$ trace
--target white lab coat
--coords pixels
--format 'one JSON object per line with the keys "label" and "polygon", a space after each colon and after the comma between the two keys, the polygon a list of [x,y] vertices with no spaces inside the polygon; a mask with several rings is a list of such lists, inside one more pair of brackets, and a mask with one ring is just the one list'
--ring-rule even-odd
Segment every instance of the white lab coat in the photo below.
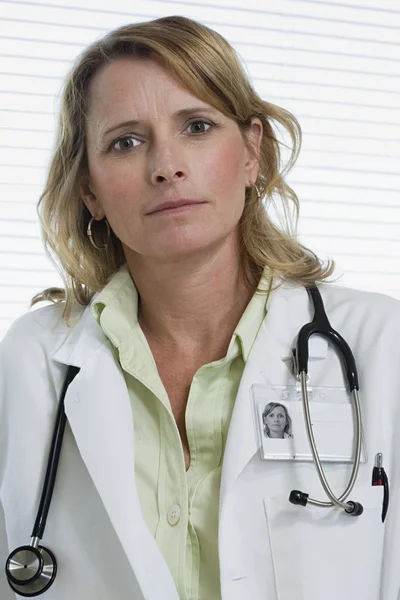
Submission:
{"label": "white lab coat", "polygon": [[[250,399],[252,383],[293,383],[287,360],[301,326],[312,319],[313,310],[305,289],[284,285],[270,296],[267,314],[244,370],[231,421],[223,465],[220,501],[219,542],[222,600],[400,600],[400,500],[399,496],[400,428],[400,302],[382,295],[365,293],[326,284],[320,286],[329,320],[348,342],[357,360],[368,462],[362,465],[352,498],[364,504],[364,515],[355,519],[338,510],[294,506],[287,501],[290,490],[299,489],[325,501],[313,463],[262,461],[258,453]],[[87,307],[74,329],[68,329],[60,319],[61,309],[56,306],[48,306],[24,315],[14,323],[0,347],[0,500],[3,507],[7,540],[3,539],[1,562],[4,566],[8,550],[29,543],[43,481],[59,395],[68,363],[81,368],[65,396],[67,423],[54,494],[42,543],[55,553],[59,572],[52,587],[42,596],[43,600],[178,600],[178,594],[165,561],[143,519],[135,483],[134,460],[134,430],[130,402],[124,379],[109,343]],[[323,339],[315,337],[311,339],[309,371],[314,385],[343,385],[345,381],[340,361]],[[384,454],[384,464],[391,483],[390,509],[384,526],[381,522],[382,487],[371,487],[373,460],[378,451]],[[344,488],[350,468],[347,464],[324,465],[332,488],[339,495]],[[5,580],[3,566],[0,578],[0,600],[15,599]]]}

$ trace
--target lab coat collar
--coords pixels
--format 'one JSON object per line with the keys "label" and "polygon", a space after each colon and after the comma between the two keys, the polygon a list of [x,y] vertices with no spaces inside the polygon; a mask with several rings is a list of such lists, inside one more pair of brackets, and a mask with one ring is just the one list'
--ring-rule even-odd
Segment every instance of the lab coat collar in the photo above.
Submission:
{"label": "lab coat collar", "polygon": [[67,365],[72,365],[81,368],[84,362],[104,344],[108,340],[94,319],[91,308],[93,303],[99,295],[97,292],[93,297],[90,303],[82,313],[78,321],[70,331],[60,347],[53,353],[52,358],[57,362]]}

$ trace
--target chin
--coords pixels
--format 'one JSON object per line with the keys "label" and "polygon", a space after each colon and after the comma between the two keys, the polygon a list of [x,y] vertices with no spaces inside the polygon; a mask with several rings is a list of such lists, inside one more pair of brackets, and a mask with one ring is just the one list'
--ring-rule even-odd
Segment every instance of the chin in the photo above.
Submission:
{"label": "chin", "polygon": [[186,239],[175,240],[170,243],[157,248],[153,255],[167,260],[172,259],[183,258],[198,255],[200,256],[203,253],[207,253],[207,251],[214,252],[222,243],[218,240],[215,241],[211,240],[204,240],[204,231],[201,239],[195,239],[194,236],[190,240]]}

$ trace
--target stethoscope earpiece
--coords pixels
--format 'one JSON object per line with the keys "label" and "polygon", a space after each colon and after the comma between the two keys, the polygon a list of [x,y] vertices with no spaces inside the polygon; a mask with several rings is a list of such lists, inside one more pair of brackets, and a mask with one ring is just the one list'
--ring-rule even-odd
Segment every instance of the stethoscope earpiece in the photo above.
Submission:
{"label": "stethoscope earpiece", "polygon": [[7,559],[5,570],[9,585],[15,593],[25,597],[31,597],[39,595],[45,592],[52,584],[55,578],[57,571],[57,563],[54,554],[46,548],[39,546],[36,548],[32,546],[21,546],[12,552]]}
{"label": "stethoscope earpiece", "polygon": [[351,516],[360,516],[363,512],[363,507],[360,503],[352,501],[347,501],[350,506],[348,510],[344,511]]}
{"label": "stethoscope earpiece", "polygon": [[[289,497],[289,502],[295,505],[306,506],[308,501],[309,495],[305,493],[298,490],[291,490]],[[363,512],[363,506],[359,502],[349,501],[347,503],[347,507],[344,512],[350,516],[360,516]]]}
{"label": "stethoscope earpiece", "polygon": [[292,504],[297,505],[306,506],[308,499],[309,495],[298,490],[292,490],[289,496],[289,500]]}

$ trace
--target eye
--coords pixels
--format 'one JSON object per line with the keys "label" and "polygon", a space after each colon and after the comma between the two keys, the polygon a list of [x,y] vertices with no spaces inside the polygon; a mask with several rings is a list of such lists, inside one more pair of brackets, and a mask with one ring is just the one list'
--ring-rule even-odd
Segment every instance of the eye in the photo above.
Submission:
{"label": "eye", "polygon": [[[114,142],[112,144],[111,149],[115,150],[118,152],[124,152],[132,149],[136,147],[131,143],[130,142],[137,139],[130,135],[127,136],[124,136],[119,138]],[[121,144],[120,148],[117,144]]]}
{"label": "eye", "polygon": [[[200,119],[196,119],[198,120],[195,120],[190,123],[189,122],[188,128],[192,126],[192,125],[196,125],[200,124],[207,125],[211,128],[215,125],[211,123]],[[202,132],[196,132],[199,133],[206,133],[210,130],[208,128],[206,131]]]}

